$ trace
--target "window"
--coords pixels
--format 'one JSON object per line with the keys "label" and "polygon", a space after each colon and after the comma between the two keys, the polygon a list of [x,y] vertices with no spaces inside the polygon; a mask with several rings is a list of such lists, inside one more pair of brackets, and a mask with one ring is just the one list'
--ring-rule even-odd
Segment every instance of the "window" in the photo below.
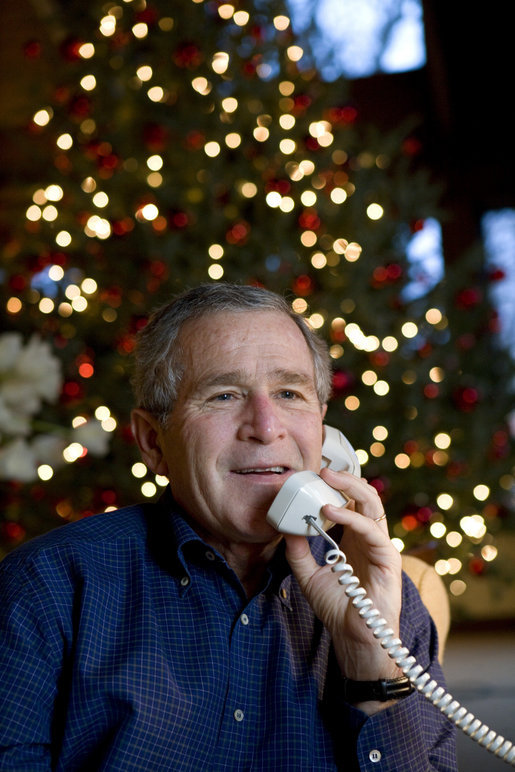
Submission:
{"label": "window", "polygon": [[379,72],[389,73],[420,69],[426,62],[423,15],[421,0],[314,0],[288,0],[293,26],[297,33],[306,33],[311,22],[314,27],[308,32],[317,66],[327,80],[333,80],[343,75],[349,78],[366,77]]}

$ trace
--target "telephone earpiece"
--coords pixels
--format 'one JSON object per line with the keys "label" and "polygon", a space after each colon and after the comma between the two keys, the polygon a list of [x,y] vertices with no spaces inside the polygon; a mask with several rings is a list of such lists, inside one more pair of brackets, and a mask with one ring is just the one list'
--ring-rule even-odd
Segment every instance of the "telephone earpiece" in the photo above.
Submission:
{"label": "telephone earpiece", "polygon": [[359,477],[361,476],[361,471],[358,459],[353,447],[347,438],[337,429],[333,427],[324,425],[324,440],[322,448],[322,468],[327,467],[336,471],[347,471]]}
{"label": "telephone earpiece", "polygon": [[[341,507],[347,505],[349,500],[340,492],[330,487],[314,472],[306,470],[291,475],[280,489],[267,513],[267,521],[281,532],[300,535],[315,535],[316,531],[305,518],[312,517],[320,528],[327,529],[333,524],[321,516],[321,508],[328,503]],[[345,436],[338,430],[329,426],[324,426],[324,442],[322,448],[322,467],[328,467],[337,471],[348,471],[358,476],[361,474],[360,465],[354,450]]]}

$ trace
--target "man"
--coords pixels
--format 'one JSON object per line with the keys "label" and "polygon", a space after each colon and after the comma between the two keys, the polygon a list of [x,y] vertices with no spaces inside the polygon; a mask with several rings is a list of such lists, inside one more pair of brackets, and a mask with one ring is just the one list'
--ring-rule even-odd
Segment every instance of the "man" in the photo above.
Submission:
{"label": "man", "polygon": [[[405,678],[367,628],[323,559],[326,548],[322,537],[282,536],[266,521],[267,510],[285,480],[298,470],[320,471],[324,416],[330,389],[330,369],[325,346],[279,296],[257,288],[211,284],[187,292],[153,315],[139,337],[134,382],[137,404],[131,424],[144,461],[154,473],[169,477],[170,487],[158,503],[135,506],[68,525],[17,549],[2,563],[0,669],[0,770],[142,770],[163,771],[388,769],[398,771],[455,770],[453,727],[417,692],[405,687]],[[347,509],[326,505],[323,515],[343,528],[342,546],[371,599],[424,668],[441,683],[435,629],[411,582],[402,576],[400,556],[389,540],[381,500],[364,479],[324,469],[323,480],[352,499]],[[372,688],[385,678],[394,698],[380,701]]]}

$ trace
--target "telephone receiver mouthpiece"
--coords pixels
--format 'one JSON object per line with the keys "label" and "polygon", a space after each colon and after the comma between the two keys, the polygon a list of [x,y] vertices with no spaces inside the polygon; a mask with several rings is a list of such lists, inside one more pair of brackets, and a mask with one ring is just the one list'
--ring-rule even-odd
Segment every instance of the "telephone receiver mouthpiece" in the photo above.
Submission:
{"label": "telephone receiver mouthpiece", "polygon": [[272,503],[266,518],[268,522],[281,532],[290,534],[310,536],[316,535],[317,530],[309,524],[309,517],[313,519],[321,529],[325,530],[334,524],[322,516],[321,509],[326,504],[332,504],[338,507],[342,507],[348,505],[349,499],[329,486],[317,475],[313,471],[305,470],[291,475],[283,485]]}

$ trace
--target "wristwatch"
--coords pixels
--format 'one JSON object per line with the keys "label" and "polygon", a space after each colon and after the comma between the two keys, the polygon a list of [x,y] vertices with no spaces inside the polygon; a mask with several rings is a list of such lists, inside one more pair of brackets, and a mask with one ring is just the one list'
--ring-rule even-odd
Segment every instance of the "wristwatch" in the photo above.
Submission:
{"label": "wristwatch", "polygon": [[413,692],[415,688],[406,675],[393,679],[383,679],[376,681],[359,681],[343,678],[343,686],[339,696],[349,703],[357,703],[367,701],[378,701],[382,702],[404,698]]}

